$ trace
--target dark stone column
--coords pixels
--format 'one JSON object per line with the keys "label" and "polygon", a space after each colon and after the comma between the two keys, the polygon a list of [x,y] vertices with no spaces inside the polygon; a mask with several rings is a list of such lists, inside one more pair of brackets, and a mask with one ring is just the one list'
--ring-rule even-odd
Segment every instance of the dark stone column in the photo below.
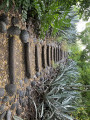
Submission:
{"label": "dark stone column", "polygon": [[38,73],[39,69],[39,65],[38,56],[38,47],[39,46],[35,45],[35,69]]}
{"label": "dark stone column", "polygon": [[41,55],[42,59],[42,68],[45,68],[45,46],[43,44],[42,49]]}

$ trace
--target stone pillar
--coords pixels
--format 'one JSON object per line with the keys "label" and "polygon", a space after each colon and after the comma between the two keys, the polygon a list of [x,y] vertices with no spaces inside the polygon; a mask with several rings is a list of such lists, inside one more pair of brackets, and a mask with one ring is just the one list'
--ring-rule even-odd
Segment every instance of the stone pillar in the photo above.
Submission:
{"label": "stone pillar", "polygon": [[45,68],[46,65],[45,60],[45,46],[43,44],[42,49],[41,56],[42,60],[41,58],[42,64],[42,68]]}
{"label": "stone pillar", "polygon": [[60,46],[60,60],[62,60],[62,50]]}
{"label": "stone pillar", "polygon": [[52,65],[52,46],[50,44],[49,49],[49,61],[51,67]]}
{"label": "stone pillar", "polygon": [[38,49],[38,45],[35,45],[35,68],[36,72],[39,72],[39,60]]}
{"label": "stone pillar", "polygon": [[56,47],[56,62],[58,62],[58,47]]}
{"label": "stone pillar", "polygon": [[51,59],[50,57],[51,63],[51,67],[53,63],[53,46],[51,46],[50,51],[51,51],[50,53]]}
{"label": "stone pillar", "polygon": [[55,56],[56,51],[55,53],[55,47],[53,47],[53,55],[54,63],[56,59],[55,58],[56,54]]}
{"label": "stone pillar", "polygon": [[47,66],[50,66],[50,47],[51,46],[47,45],[46,49],[46,53],[47,59],[46,57],[47,61]]}
{"label": "stone pillar", "polygon": [[59,54],[60,54],[59,47],[58,45],[58,61],[58,63],[60,59],[60,55]]}

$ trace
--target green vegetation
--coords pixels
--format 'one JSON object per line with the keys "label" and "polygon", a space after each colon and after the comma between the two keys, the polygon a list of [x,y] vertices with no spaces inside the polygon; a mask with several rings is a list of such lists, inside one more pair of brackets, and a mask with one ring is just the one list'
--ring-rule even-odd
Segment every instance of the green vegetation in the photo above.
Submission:
{"label": "green vegetation", "polygon": [[23,120],[23,119],[17,116],[13,116],[13,119],[16,120]]}
{"label": "green vegetation", "polygon": [[[0,9],[9,10],[12,8],[13,8],[18,11],[18,10],[21,11],[22,17],[25,22],[27,19],[27,18],[31,17],[37,21],[38,21],[39,25],[38,28],[39,26],[40,33],[39,33],[41,37],[43,37],[48,36],[48,37],[52,36],[56,37],[61,35],[61,32],[63,35],[63,30],[64,30],[70,27],[71,23],[70,24],[71,19],[69,14],[73,6],[75,13],[80,15],[80,17],[85,16],[86,20],[88,18],[89,10],[88,12],[89,7],[88,0],[68,0],[70,1],[64,0],[46,0],[11,0],[13,1],[7,0],[2,0],[2,4],[0,5]],[[75,5],[78,7],[74,7]],[[74,15],[73,12],[72,15]]]}
{"label": "green vegetation", "polygon": [[[33,94],[38,93],[37,96],[39,96],[39,100],[41,101],[38,101],[37,97],[36,97],[32,95],[31,98],[33,104],[34,104],[36,116],[36,120],[42,119],[43,118],[45,120],[56,120],[54,119],[62,120],[66,119],[71,120],[73,120],[72,111],[74,111],[79,107],[79,103],[78,100],[80,97],[80,91],[77,91],[81,89],[78,86],[78,85],[81,86],[81,84],[77,82],[79,76],[79,72],[78,71],[76,62],[72,61],[73,60],[68,60],[67,65],[64,66],[63,64],[61,65],[59,69],[60,69],[57,78],[47,80],[43,81],[42,82],[42,83],[38,85],[38,83],[33,89]],[[42,91],[43,88],[43,93]]]}
{"label": "green vegetation", "polygon": [[[86,116],[85,118],[86,114],[88,118],[88,115],[90,118],[90,101],[89,103],[90,97],[90,39],[89,41],[90,37],[90,33],[89,35],[90,31],[90,23],[87,23],[86,25],[86,29],[82,32],[81,32],[79,36],[78,36],[81,41],[82,41],[82,45],[86,46],[85,47],[85,49],[81,50],[80,50],[78,45],[74,44],[76,45],[71,46],[71,52],[72,50],[70,57],[71,58],[77,62],[79,68],[80,76],[78,81],[87,87],[85,89],[84,87],[84,92],[82,89],[82,94],[81,92],[82,97],[82,101],[83,107],[82,107],[84,111],[80,110],[78,116],[79,114],[79,118],[78,119],[82,120],[80,119],[86,120]],[[84,112],[85,114],[82,113]]]}
{"label": "green vegetation", "polygon": [[[0,6],[0,10],[10,11],[12,9],[16,10],[18,13],[19,11],[22,16],[23,21],[26,22],[31,18],[38,23],[38,31],[39,37],[47,37],[47,38],[51,37],[55,38],[57,42],[61,42],[63,40],[67,41],[68,45],[70,49],[69,50],[69,60],[66,66],[60,66],[60,72],[58,75],[58,77],[52,80],[45,81],[37,88],[35,89],[38,91],[39,95],[38,97],[40,101],[39,102],[35,101],[33,97],[32,98],[32,104],[34,105],[33,108],[35,108],[36,119],[42,119],[40,118],[47,120],[47,119],[62,120],[67,118],[68,119],[73,120],[73,116],[78,120],[89,120],[90,116],[90,101],[89,103],[90,97],[90,23],[86,24],[86,29],[78,35],[76,29],[76,24],[79,20],[81,18],[85,20],[86,20],[90,17],[89,14],[89,0],[68,0],[70,1],[64,0],[2,0],[2,4]],[[85,49],[81,50],[80,51],[80,46],[78,46],[77,41],[81,41],[81,42],[85,47]],[[53,64],[56,69],[56,64]],[[64,44],[63,46],[65,47],[62,47],[66,49]],[[17,120],[17,117],[13,118]],[[77,110],[74,112],[75,108]],[[46,88],[48,89],[43,89]]]}

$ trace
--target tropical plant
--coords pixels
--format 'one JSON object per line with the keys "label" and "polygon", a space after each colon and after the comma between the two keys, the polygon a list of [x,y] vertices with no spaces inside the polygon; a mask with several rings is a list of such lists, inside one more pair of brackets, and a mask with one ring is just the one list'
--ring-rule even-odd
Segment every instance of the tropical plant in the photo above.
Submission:
{"label": "tropical plant", "polygon": [[[74,4],[75,10],[76,8],[75,6],[79,6],[78,7],[77,13],[81,16],[83,15],[84,16],[87,18],[89,17],[86,15],[90,13],[88,11],[89,7],[88,0],[84,1],[85,0],[68,0],[70,1],[64,0],[65,1],[57,0],[58,1],[54,0],[47,0],[49,1],[45,0],[2,0],[2,4],[0,6],[0,10],[5,9],[3,10],[9,11],[7,10],[11,10],[11,8],[12,8],[18,11],[18,12],[21,11],[22,17],[24,21],[27,21],[28,16],[29,17],[31,17],[36,20],[34,21],[39,21],[40,36],[51,36],[51,35],[56,37],[61,32],[67,28],[71,26],[70,21],[71,21],[70,16],[68,18],[67,16],[70,11],[71,11],[71,8]],[[83,14],[84,12],[84,15]],[[73,34],[74,36],[74,33]]]}
{"label": "tropical plant", "polygon": [[[83,87],[84,86],[88,86],[88,88],[86,87],[86,88],[83,92],[83,89],[81,93],[82,99],[82,104],[85,106],[84,111],[85,114],[81,113],[81,110],[80,113],[81,114],[83,115],[79,115],[78,119],[82,120],[81,119],[83,118],[84,119],[86,115],[87,118],[90,117],[90,108],[89,106],[90,102],[89,104],[90,94],[90,33],[89,35],[90,31],[90,23],[87,23],[86,25],[86,29],[80,33],[79,32],[78,39],[79,40],[80,40],[83,47],[84,45],[84,49],[82,50],[81,50],[79,45],[78,47],[78,44],[71,45],[71,50],[69,58],[70,58],[76,61],[79,69],[80,76],[78,80],[78,82],[82,83]],[[78,114],[77,115],[78,117]]]}
{"label": "tropical plant", "polygon": [[[36,114],[36,120],[44,118],[42,119],[45,120],[63,120],[67,119],[69,120],[73,120],[73,117],[71,117],[71,113],[77,109],[78,105],[77,101],[80,96],[80,91],[77,90],[80,90],[81,85],[80,83],[76,83],[77,79],[78,79],[79,75],[77,67],[76,62],[69,60],[66,66],[60,65],[60,72],[57,77],[57,78],[45,80],[40,83],[37,83],[32,90],[31,98],[30,98],[33,104],[35,109],[34,110]],[[34,96],[37,95],[37,97]]]}
{"label": "tropical plant", "polygon": [[13,116],[13,119],[16,120],[23,120],[23,119],[17,116]]}
{"label": "tropical plant", "polygon": [[[90,34],[89,35],[90,31],[90,22],[86,24],[86,29],[79,35],[79,39],[80,38],[82,42],[85,47],[85,48],[82,52],[80,57],[80,61],[79,66],[81,68],[80,71],[81,75],[80,80],[84,85],[86,85],[90,86]],[[90,91],[85,91],[87,92],[82,92],[82,99],[83,103],[86,107],[86,111],[89,117],[90,117],[90,110],[89,103],[90,95]],[[86,90],[90,90],[90,87],[89,88]]]}
{"label": "tropical plant", "polygon": [[78,12],[77,7],[73,6],[71,9],[71,10],[68,14],[67,16],[70,20],[70,25],[71,23],[70,27],[65,29],[64,32],[63,39],[66,39],[68,42],[68,44],[76,43],[77,35],[76,24],[79,20],[79,16],[77,14],[77,10]]}

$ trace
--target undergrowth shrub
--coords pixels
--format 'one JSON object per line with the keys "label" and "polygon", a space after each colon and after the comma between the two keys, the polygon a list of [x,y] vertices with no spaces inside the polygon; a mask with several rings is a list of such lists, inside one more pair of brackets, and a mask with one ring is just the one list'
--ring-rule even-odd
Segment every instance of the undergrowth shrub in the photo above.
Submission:
{"label": "undergrowth shrub", "polygon": [[[26,21],[28,17],[29,16],[30,16],[34,19],[39,21],[40,25],[40,37],[45,37],[45,36],[49,37],[51,36],[55,37],[57,36],[61,36],[61,33],[64,34],[66,33],[64,31],[71,26],[71,19],[69,15],[72,7],[76,12],[77,15],[78,13],[80,17],[85,15],[88,19],[89,12],[88,11],[89,7],[88,0],[87,1],[81,0],[83,1],[77,0],[68,0],[70,1],[64,0],[65,1],[61,0],[0,0],[2,1],[0,5],[0,10],[3,10],[7,12],[9,10],[11,10],[11,8],[18,11],[19,12],[21,11],[23,21]],[[75,7],[76,6],[78,7]]]}
{"label": "undergrowth shrub", "polygon": [[[34,115],[36,120],[42,120],[40,119],[47,120],[64,120],[68,119],[69,120],[73,120],[74,118],[72,116],[72,112],[76,110],[78,107],[79,106],[78,103],[80,96],[80,91],[77,91],[81,88],[77,87],[82,85],[79,83],[77,83],[77,78],[78,80],[79,75],[76,62],[69,60],[65,66],[61,65],[60,67],[60,71],[57,77],[57,78],[45,80],[39,83],[33,88],[32,87],[31,101],[31,106],[33,103],[33,107],[30,107],[34,109],[35,110],[33,110],[36,115]],[[34,120],[33,117],[32,119]]]}
{"label": "undergrowth shrub", "polygon": [[40,37],[48,36],[46,37],[53,35],[51,36],[56,36],[57,31],[58,32],[61,32],[61,28],[63,30],[64,28],[69,27],[70,27],[70,20],[67,16],[70,10],[71,5],[76,3],[76,0],[75,3],[70,1],[68,5],[68,2],[66,1],[62,1],[56,0],[58,1],[52,0],[48,1],[44,0],[2,0],[2,4],[0,6],[0,10],[4,9],[5,12],[6,10],[6,12],[12,8],[15,10],[17,10],[19,12],[21,11],[23,21],[26,21],[29,16],[30,16],[34,19],[39,21],[40,25]]}

